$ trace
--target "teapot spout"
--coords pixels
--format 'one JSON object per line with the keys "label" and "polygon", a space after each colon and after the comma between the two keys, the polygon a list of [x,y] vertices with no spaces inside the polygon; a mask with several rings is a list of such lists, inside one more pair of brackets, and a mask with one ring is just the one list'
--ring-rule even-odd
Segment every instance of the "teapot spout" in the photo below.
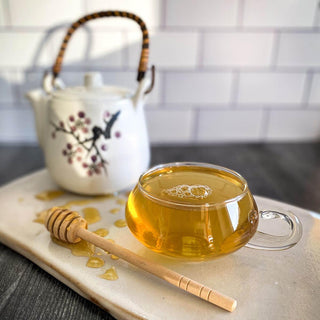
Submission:
{"label": "teapot spout", "polygon": [[40,89],[35,89],[37,90],[28,91],[30,92],[26,93],[26,97],[30,102],[33,108],[34,112],[35,122],[36,126],[36,130],[38,141],[42,149],[44,146],[44,136],[45,138],[44,130],[47,124],[46,122],[47,120],[47,106],[48,96],[44,91]]}

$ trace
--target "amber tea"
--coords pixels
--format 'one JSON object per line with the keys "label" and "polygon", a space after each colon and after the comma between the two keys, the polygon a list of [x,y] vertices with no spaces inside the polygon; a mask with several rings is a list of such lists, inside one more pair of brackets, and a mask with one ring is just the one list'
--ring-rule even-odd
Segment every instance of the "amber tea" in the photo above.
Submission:
{"label": "amber tea", "polygon": [[234,171],[224,168],[207,164],[191,163],[161,165],[150,170],[140,177],[139,183],[130,194],[126,209],[126,217],[128,226],[133,234],[146,246],[157,252],[171,256],[199,260],[222,255],[235,251],[247,243],[256,231],[258,223],[258,212],[257,207],[245,180]]}

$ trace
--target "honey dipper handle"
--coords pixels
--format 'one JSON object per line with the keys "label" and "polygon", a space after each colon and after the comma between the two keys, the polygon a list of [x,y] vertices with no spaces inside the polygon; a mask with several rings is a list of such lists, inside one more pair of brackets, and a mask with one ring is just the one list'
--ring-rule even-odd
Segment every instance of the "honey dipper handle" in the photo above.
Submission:
{"label": "honey dipper handle", "polygon": [[215,290],[209,288],[180,274],[155,263],[148,261],[132,252],[97,235],[83,228],[79,228],[77,231],[77,236],[97,246],[142,269],[168,282],[173,285],[186,291],[226,310],[232,312],[236,308],[237,302],[232,298],[224,295]]}

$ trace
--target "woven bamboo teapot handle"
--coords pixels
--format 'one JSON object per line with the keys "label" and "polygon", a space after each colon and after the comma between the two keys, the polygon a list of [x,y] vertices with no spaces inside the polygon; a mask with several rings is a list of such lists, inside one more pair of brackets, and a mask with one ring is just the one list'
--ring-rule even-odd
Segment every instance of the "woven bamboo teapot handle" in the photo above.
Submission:
{"label": "woven bamboo teapot handle", "polygon": [[[64,54],[70,39],[74,32],[82,25],[91,20],[106,17],[117,17],[128,18],[137,22],[141,29],[143,38],[142,47],[139,64],[137,77],[137,81],[141,81],[144,77],[148,67],[149,51],[149,38],[148,31],[146,25],[142,19],[135,14],[123,11],[115,11],[103,11],[86,15],[81,18],[72,24],[69,28],[63,40],[57,57],[55,63],[52,68],[53,82],[57,78],[61,71]],[[152,67],[152,82],[150,87],[146,93],[149,93],[152,89],[154,81],[154,67]]]}

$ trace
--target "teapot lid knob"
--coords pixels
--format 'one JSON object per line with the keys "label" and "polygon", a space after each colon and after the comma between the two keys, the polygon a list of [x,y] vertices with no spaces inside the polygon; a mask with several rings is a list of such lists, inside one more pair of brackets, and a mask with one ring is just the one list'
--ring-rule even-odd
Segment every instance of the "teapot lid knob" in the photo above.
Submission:
{"label": "teapot lid knob", "polygon": [[86,73],[84,77],[84,86],[88,89],[95,88],[99,88],[103,86],[103,82],[102,75],[98,72],[89,72],[91,73]]}

